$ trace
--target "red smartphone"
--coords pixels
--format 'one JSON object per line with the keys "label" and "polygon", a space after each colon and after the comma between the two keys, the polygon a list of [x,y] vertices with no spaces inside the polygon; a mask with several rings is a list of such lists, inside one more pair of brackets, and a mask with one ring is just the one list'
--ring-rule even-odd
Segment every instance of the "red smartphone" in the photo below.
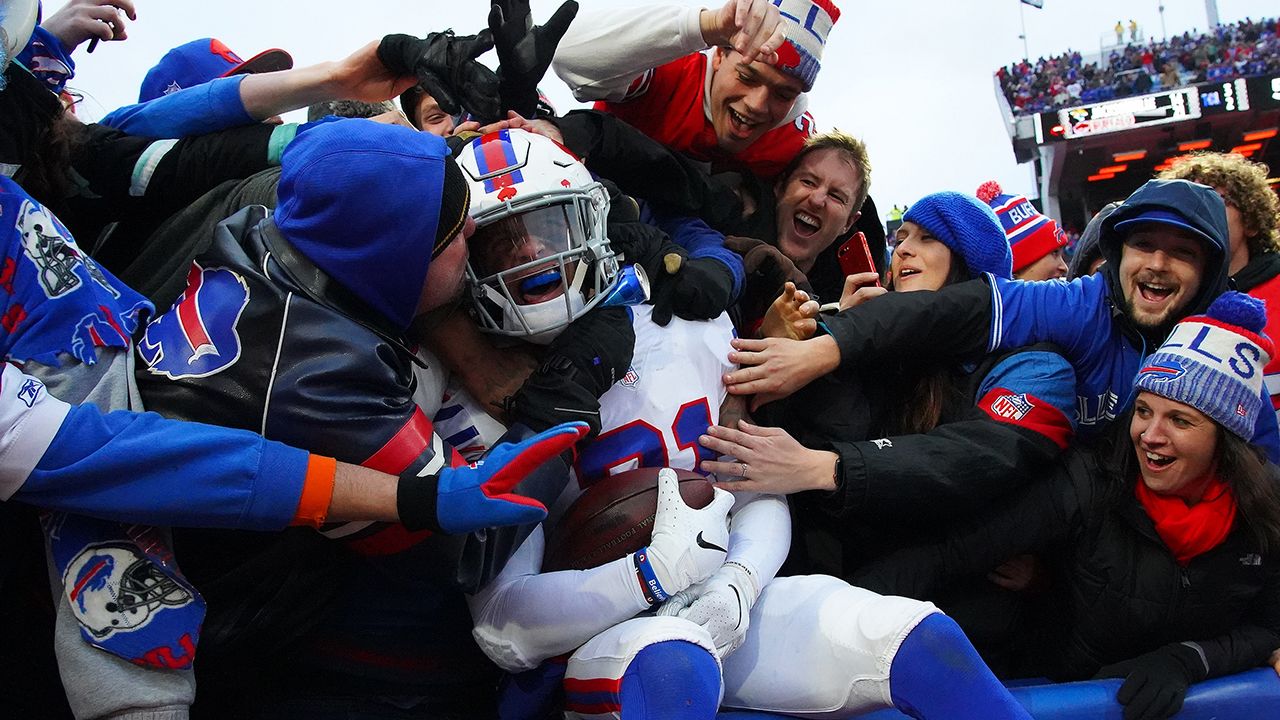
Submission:
{"label": "red smartphone", "polygon": [[861,232],[857,232],[846,242],[838,248],[837,257],[842,273],[846,276],[858,273],[869,272],[877,273],[877,279],[874,286],[879,287],[878,271],[872,257],[865,234]]}

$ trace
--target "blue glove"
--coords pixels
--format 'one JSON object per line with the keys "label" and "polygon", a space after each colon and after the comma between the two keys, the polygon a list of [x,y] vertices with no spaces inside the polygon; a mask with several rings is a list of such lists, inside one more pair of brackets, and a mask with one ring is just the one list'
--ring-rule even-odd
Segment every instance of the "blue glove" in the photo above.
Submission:
{"label": "blue glove", "polygon": [[558,425],[516,444],[500,444],[474,465],[443,469],[438,474],[423,476],[401,476],[397,494],[397,507],[402,524],[409,530],[432,529],[451,534],[461,534],[484,528],[537,523],[546,518],[547,509],[541,502],[510,492],[531,471],[570,448],[588,433],[589,426],[581,421]]}

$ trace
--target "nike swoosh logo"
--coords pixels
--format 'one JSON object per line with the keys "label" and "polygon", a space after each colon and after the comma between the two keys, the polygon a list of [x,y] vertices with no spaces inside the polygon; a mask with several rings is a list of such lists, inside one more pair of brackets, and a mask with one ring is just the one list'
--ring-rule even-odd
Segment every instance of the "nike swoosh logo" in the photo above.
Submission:
{"label": "nike swoosh logo", "polygon": [[[736,586],[730,584],[730,587],[733,591],[738,602],[738,607],[741,608],[742,604],[742,598],[740,593]],[[734,629],[736,630],[741,627],[742,621],[742,616],[740,612],[738,621]]]}
{"label": "nike swoosh logo", "polygon": [[726,549],[708,541],[704,537],[703,532],[700,531],[696,538],[696,544],[700,547],[708,549],[715,550],[725,553],[727,553]]}

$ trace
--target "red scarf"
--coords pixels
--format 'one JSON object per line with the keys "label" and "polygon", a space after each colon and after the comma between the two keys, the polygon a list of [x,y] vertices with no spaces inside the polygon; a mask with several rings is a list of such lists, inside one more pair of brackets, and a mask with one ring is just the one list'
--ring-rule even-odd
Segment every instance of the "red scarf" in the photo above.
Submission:
{"label": "red scarf", "polygon": [[1237,508],[1235,497],[1229,486],[1215,476],[1209,482],[1199,503],[1189,507],[1182,498],[1172,495],[1161,495],[1149,489],[1139,478],[1135,485],[1135,495],[1154,522],[1155,528],[1160,537],[1169,548],[1180,565],[1185,566],[1194,558],[1212,549],[1224,541],[1234,524]]}

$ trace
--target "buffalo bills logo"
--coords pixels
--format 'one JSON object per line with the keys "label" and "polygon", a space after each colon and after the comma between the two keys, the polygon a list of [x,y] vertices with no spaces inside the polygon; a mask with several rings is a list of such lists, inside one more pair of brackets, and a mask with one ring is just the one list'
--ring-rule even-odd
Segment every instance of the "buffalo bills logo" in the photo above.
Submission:
{"label": "buffalo bills logo", "polygon": [[1167,382],[1183,376],[1186,372],[1185,368],[1178,362],[1172,359],[1162,359],[1164,360],[1150,362],[1139,371],[1139,379],[1154,382]]}
{"label": "buffalo bills logo", "polygon": [[174,379],[207,377],[234,365],[241,353],[241,343],[237,331],[237,324],[250,298],[249,287],[240,275],[226,268],[202,268],[194,262],[188,274],[186,289],[171,309],[148,325],[145,333],[138,345],[138,352],[151,373]]}
{"label": "buffalo bills logo", "polygon": [[116,317],[109,308],[100,305],[99,312],[87,314],[77,324],[72,334],[71,354],[85,364],[94,362],[96,355],[95,348],[112,346],[123,347],[128,344],[130,336],[121,326]]}
{"label": "buffalo bills logo", "polygon": [[175,608],[190,604],[194,598],[193,593],[125,543],[100,543],[87,546],[69,563],[64,573],[64,582],[73,613],[84,628],[96,638],[104,638],[116,632],[136,630],[150,623],[155,613],[164,608]]}

